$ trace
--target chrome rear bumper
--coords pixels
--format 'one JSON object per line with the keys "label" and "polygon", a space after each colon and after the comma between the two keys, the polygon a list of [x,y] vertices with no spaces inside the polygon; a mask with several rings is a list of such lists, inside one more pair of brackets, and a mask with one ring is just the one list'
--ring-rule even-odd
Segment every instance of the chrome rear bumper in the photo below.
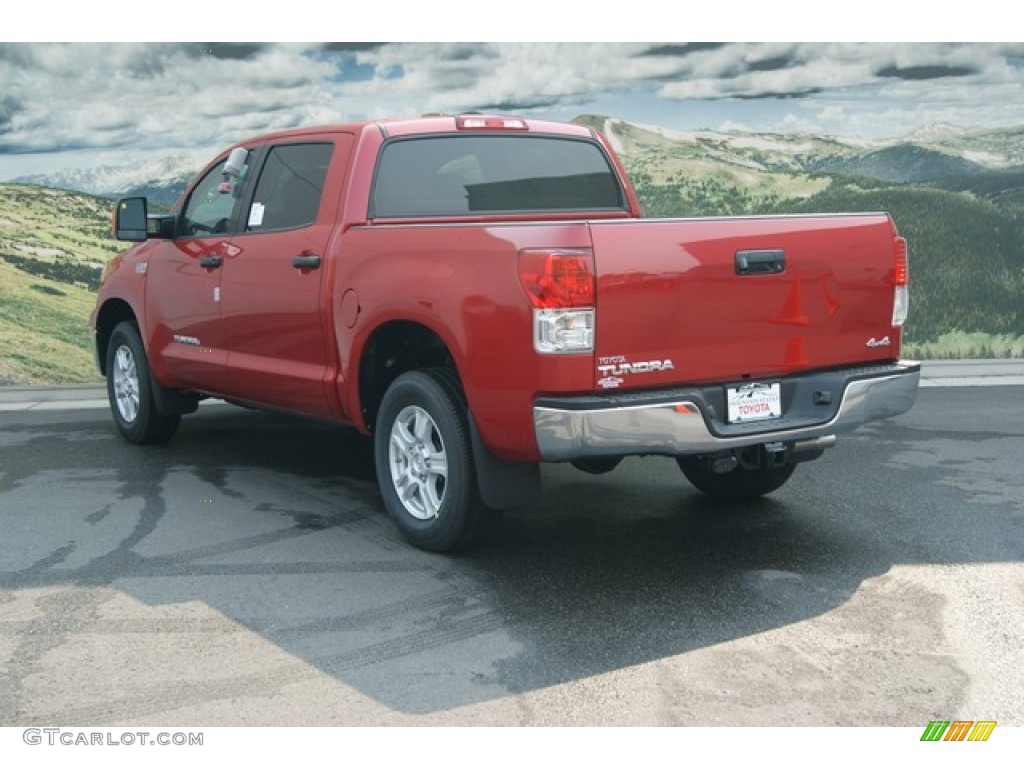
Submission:
{"label": "chrome rear bumper", "polygon": [[893,365],[795,377],[781,380],[801,398],[819,394],[827,383],[830,392],[841,387],[842,397],[815,416],[815,408],[803,403],[797,415],[750,424],[729,425],[720,420],[706,396],[709,388],[645,393],[624,398],[615,396],[551,399],[540,399],[534,408],[535,435],[544,461],[563,461],[589,457],[652,454],[672,455],[701,454],[772,442],[801,442],[854,430],[865,423],[902,414],[912,408],[918,389],[921,368],[918,362],[902,361]]}

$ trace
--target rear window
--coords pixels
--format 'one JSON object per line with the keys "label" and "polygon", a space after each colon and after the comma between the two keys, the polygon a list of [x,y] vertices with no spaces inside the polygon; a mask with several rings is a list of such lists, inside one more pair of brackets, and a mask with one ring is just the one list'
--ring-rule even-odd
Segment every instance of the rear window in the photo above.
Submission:
{"label": "rear window", "polygon": [[392,140],[382,149],[370,204],[370,217],[440,216],[466,214],[623,209],[625,204],[620,186],[607,157],[595,142],[567,138],[518,135],[509,136],[451,135]]}

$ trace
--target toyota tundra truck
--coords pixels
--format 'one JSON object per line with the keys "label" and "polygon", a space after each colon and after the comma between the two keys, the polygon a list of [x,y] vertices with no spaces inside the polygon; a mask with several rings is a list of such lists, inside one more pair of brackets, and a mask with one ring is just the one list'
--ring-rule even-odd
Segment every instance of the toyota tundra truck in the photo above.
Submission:
{"label": "toyota tundra truck", "polygon": [[608,472],[625,456],[669,456],[699,491],[737,503],[780,489],[800,463],[821,457],[843,432],[908,411],[917,396],[920,364],[900,359],[901,332],[908,310],[908,248],[887,213],[646,220],[620,162],[599,132],[577,125],[489,115],[463,115],[297,129],[260,136],[223,151],[189,186],[168,214],[150,214],[145,198],[125,198],[114,207],[115,236],[136,244],[107,265],[91,322],[115,426],[130,443],[165,442],[206,397],[348,425],[372,437],[379,493],[390,517],[412,545],[431,551],[451,551],[479,540],[505,509],[531,504],[540,496],[540,463],[567,462],[588,473]]}

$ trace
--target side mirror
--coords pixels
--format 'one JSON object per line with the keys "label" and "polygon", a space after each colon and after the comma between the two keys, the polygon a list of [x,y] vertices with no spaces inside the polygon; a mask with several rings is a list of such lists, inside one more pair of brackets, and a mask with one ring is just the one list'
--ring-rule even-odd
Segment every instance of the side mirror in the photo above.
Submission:
{"label": "side mirror", "polygon": [[145,241],[147,237],[147,200],[143,197],[121,199],[114,208],[112,227],[113,232],[118,240],[131,241]]}
{"label": "side mirror", "polygon": [[225,164],[224,171],[224,175],[234,178],[239,176],[244,168],[249,151],[242,147],[237,147],[231,151]]}

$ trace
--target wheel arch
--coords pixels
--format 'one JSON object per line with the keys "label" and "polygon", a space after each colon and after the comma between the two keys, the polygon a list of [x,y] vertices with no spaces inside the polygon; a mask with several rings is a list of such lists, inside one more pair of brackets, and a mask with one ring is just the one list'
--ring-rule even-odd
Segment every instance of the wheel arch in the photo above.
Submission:
{"label": "wheel arch", "polygon": [[471,393],[461,375],[459,363],[450,345],[440,333],[424,324],[407,320],[395,320],[380,324],[370,335],[360,353],[357,377],[358,411],[367,432],[373,434],[381,404],[389,386],[406,371],[442,368],[451,371],[464,403],[479,491],[485,504],[496,509],[528,505],[541,497],[539,464],[500,461],[491,452],[480,437],[472,411]]}
{"label": "wheel arch", "polygon": [[148,359],[148,349],[139,319],[130,304],[122,299],[108,299],[96,313],[95,330],[96,359],[100,372],[104,377],[108,376],[107,363],[110,338],[115,328],[124,321],[133,325],[139,337],[143,350],[147,355],[148,383],[152,392],[158,412],[164,415],[183,415],[193,413],[198,408],[199,397],[194,394],[187,394],[165,386],[159,381],[153,368],[153,361]]}
{"label": "wheel arch", "polygon": [[406,371],[430,368],[447,368],[454,372],[461,385],[462,381],[457,363],[449,345],[439,332],[420,322],[408,320],[392,320],[379,325],[369,335],[359,354],[356,391],[358,412],[367,431],[372,434],[383,397],[391,383]]}
{"label": "wheel arch", "polygon": [[96,313],[95,330],[96,358],[102,376],[107,376],[107,351],[111,334],[118,324],[122,322],[130,322],[139,330],[139,323],[136,314],[128,302],[122,299],[108,299]]}

